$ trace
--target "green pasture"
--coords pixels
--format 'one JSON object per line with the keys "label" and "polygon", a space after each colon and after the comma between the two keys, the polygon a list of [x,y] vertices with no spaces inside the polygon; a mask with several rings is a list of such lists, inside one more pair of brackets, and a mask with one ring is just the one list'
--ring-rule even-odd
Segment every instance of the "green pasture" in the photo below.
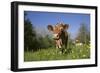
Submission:
{"label": "green pasture", "polygon": [[70,46],[67,50],[66,48],[66,53],[62,54],[59,50],[58,53],[55,47],[54,47],[43,49],[38,49],[38,50],[34,52],[35,51],[25,51],[24,54],[24,60],[25,62],[30,61],[41,61],[56,60],[69,60],[74,59],[72,60],[77,59],[86,59],[90,58],[90,46],[89,45],[77,46],[73,45],[75,46]]}

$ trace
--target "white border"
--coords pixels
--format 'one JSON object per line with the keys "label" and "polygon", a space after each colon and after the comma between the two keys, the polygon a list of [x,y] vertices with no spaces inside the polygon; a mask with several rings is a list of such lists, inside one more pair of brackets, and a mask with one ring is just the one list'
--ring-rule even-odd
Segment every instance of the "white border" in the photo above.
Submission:
{"label": "white border", "polygon": [[[95,64],[95,11],[91,9],[86,9],[70,8],[66,8],[54,7],[38,6],[31,6],[19,5],[18,8],[18,15],[19,13],[18,18],[18,39],[19,37],[18,42],[18,46],[19,44],[18,49],[18,68],[30,68],[43,67],[58,66],[63,66],[67,65],[65,66],[78,65],[93,64]],[[90,14],[90,18],[91,16],[90,20],[91,24],[90,22],[91,26],[90,24],[91,31],[90,29],[91,33],[91,58],[89,59],[71,60],[67,60],[55,61],[39,61],[41,62],[37,61],[29,62],[24,62],[24,13],[25,9],[27,11],[44,11],[48,12],[46,11],[53,12],[62,12],[66,13],[66,12],[70,13],[74,12],[72,13],[86,13]]]}

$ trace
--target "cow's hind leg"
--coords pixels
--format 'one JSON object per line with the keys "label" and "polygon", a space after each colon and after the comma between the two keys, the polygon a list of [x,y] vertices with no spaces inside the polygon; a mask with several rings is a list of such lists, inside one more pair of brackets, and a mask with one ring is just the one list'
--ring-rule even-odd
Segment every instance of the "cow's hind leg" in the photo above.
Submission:
{"label": "cow's hind leg", "polygon": [[65,54],[66,50],[66,48],[64,44],[62,47],[62,54]]}
{"label": "cow's hind leg", "polygon": [[64,53],[64,48],[62,46],[61,51],[63,55]]}
{"label": "cow's hind leg", "polygon": [[67,53],[69,48],[68,41],[68,36],[66,36],[64,44],[64,45],[65,50],[64,48],[65,51],[63,52]]}

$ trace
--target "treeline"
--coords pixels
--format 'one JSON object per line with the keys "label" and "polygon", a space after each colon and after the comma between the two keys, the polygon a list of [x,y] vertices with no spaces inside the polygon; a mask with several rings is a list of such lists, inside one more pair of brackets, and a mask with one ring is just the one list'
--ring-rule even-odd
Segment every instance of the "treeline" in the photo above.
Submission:
{"label": "treeline", "polygon": [[24,50],[27,51],[35,51],[39,49],[46,49],[46,48],[54,46],[54,42],[48,35],[44,36],[44,37],[40,35],[38,36],[35,30],[35,28],[32,24],[29,19],[25,19],[24,17]]}
{"label": "treeline", "polygon": [[78,31],[77,35],[75,39],[78,40],[80,40],[78,41],[84,44],[90,44],[90,31],[88,27],[87,27],[85,23],[80,24],[80,27]]}

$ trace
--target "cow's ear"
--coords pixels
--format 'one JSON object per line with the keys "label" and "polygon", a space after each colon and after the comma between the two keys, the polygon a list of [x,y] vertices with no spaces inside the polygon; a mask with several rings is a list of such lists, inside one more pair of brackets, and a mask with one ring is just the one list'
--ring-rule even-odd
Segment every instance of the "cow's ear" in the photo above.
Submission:
{"label": "cow's ear", "polygon": [[69,28],[69,24],[64,24],[63,26],[65,30]]}
{"label": "cow's ear", "polygon": [[52,25],[48,25],[47,27],[49,31],[53,31],[53,26]]}

